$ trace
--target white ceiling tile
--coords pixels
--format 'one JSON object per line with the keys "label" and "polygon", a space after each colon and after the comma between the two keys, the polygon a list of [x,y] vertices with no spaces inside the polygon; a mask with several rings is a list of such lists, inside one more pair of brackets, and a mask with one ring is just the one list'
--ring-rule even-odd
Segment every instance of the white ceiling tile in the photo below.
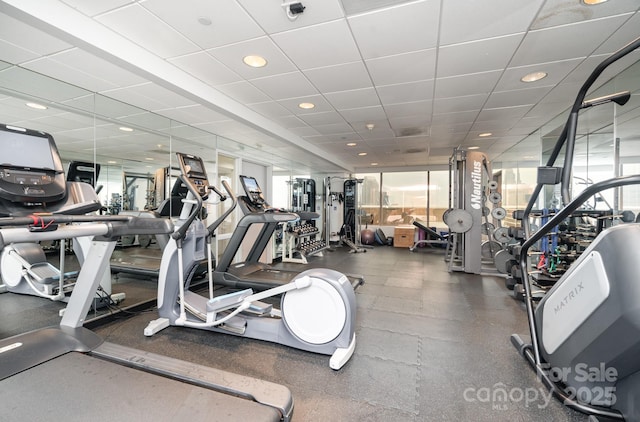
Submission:
{"label": "white ceiling tile", "polygon": [[524,105],[520,106],[516,106],[497,108],[484,108],[478,115],[476,122],[485,121],[499,121],[508,122],[509,127],[513,126],[514,122],[518,120],[522,117],[532,108],[531,105]]}
{"label": "white ceiling tile", "polygon": [[320,133],[324,135],[332,135],[341,134],[339,135],[353,133],[353,130],[351,126],[345,122],[341,123],[338,123],[322,125],[314,125],[315,129]]}
{"label": "white ceiling tile", "polygon": [[464,74],[475,73],[499,69],[504,69],[509,63],[512,57],[523,37],[524,33],[519,34],[452,45],[441,47],[438,52],[438,60],[437,73],[438,77],[454,76]]}
{"label": "white ceiling tile", "polygon": [[376,120],[385,119],[386,117],[385,110],[380,106],[375,106],[371,107],[366,107],[350,109],[341,110],[339,112],[346,121],[351,123],[358,122],[368,122]]}
{"label": "white ceiling tile", "polygon": [[[511,67],[507,68],[495,88],[497,91],[516,90],[540,86],[552,86],[559,83],[574,69],[584,60],[582,58],[574,59],[545,63],[540,63],[527,66],[515,67]],[[529,73],[543,71],[548,74],[544,79],[531,83],[522,82],[521,78]]]}
{"label": "white ceiling tile", "polygon": [[291,115],[291,111],[281,105],[277,102],[273,101],[259,103],[253,104],[252,103],[249,107],[253,110],[265,116],[273,119],[273,118]]}
{"label": "white ceiling tile", "polygon": [[393,118],[412,116],[420,116],[426,121],[430,120],[432,111],[432,101],[418,101],[416,102],[400,103],[385,105],[384,108],[388,117]]}
{"label": "white ceiling tile", "polygon": [[280,5],[284,2],[269,2],[268,4],[263,0],[237,0],[248,12],[262,28],[269,33],[274,33],[316,24],[333,20],[344,17],[339,0],[305,0],[303,4],[306,8],[304,12],[298,16],[295,20],[290,20],[287,16],[284,8]]}
{"label": "white ceiling tile", "polygon": [[473,123],[478,115],[478,111],[462,111],[464,112],[447,113],[434,115],[434,123],[441,125],[448,124],[456,124]]}
{"label": "white ceiling tile", "polygon": [[[18,47],[25,52],[29,52],[35,55],[46,55],[72,48],[73,46],[41,30],[21,22],[3,13],[0,13],[0,38],[6,43]],[[8,60],[3,49],[3,59]]]}
{"label": "white ceiling tile", "polygon": [[[261,36],[265,33],[235,0],[217,0],[213,2],[209,0],[190,0],[180,12],[176,13],[174,0],[146,0],[142,5],[183,35],[202,48],[206,49]],[[210,25],[203,25],[199,19],[209,19]]]}
{"label": "white ceiling tile", "polygon": [[551,91],[551,87],[545,86],[532,88],[507,91],[494,91],[490,96],[485,105],[488,108],[493,108],[514,106],[528,104],[535,105],[546,95]]}
{"label": "white ceiling tile", "polygon": [[422,81],[412,82],[401,84],[377,86],[377,91],[381,101],[385,105],[397,103],[420,101],[428,100],[433,98],[434,80],[424,80]]}
{"label": "white ceiling tile", "polygon": [[510,64],[512,66],[522,66],[540,63],[552,62],[572,58],[584,57],[590,54],[618,28],[630,16],[623,15],[613,17],[539,30],[528,32]]}
{"label": "white ceiling tile", "polygon": [[347,132],[337,132],[333,134],[323,134],[319,135],[305,136],[305,139],[314,144],[323,144],[338,143],[343,144],[349,142],[354,142],[361,141],[360,136],[354,132]]}
{"label": "white ceiling tile", "polygon": [[468,95],[491,93],[498,79],[503,71],[493,71],[474,74],[443,78],[436,80],[435,94],[435,98],[439,98],[458,97]]}
{"label": "white ceiling tile", "polygon": [[251,79],[251,83],[274,100],[278,100],[290,98],[295,98],[318,94],[318,92],[304,76],[299,72],[290,72],[292,73],[281,74],[263,78]]}
{"label": "white ceiling tile", "polygon": [[306,123],[313,126],[321,126],[338,124],[342,125],[345,121],[340,114],[334,111],[330,111],[326,112],[304,114],[301,114],[297,116]]}
{"label": "white ceiling tile", "polygon": [[486,1],[478,0],[447,0],[443,2],[442,19],[442,27],[440,37],[440,45],[445,45],[506,35],[527,31],[543,1],[544,0],[535,0],[523,2],[515,2],[511,0],[492,0],[489,6]]}
{"label": "white ceiling tile", "polygon": [[324,95],[327,99],[337,110],[353,108],[379,105],[380,101],[374,88],[365,88],[356,90],[337,92],[325,93]]}
{"label": "white ceiling tile", "polygon": [[480,110],[487,100],[488,96],[487,94],[479,94],[475,95],[449,98],[441,98],[434,100],[433,109],[435,114],[441,114],[459,111]]}
{"label": "white ceiling tile", "polygon": [[[297,69],[293,64],[274,43],[269,37],[260,37],[257,38],[212,49],[208,50],[210,54],[238,74],[247,79],[251,79],[269,76],[293,71]],[[258,55],[263,57],[267,60],[267,65],[261,68],[255,68],[248,66],[243,62],[243,58],[249,55]]]}
{"label": "white ceiling tile", "polygon": [[174,107],[167,109],[160,110],[157,112],[164,116],[182,123],[191,124],[198,124],[207,122],[226,121],[229,117],[201,105],[189,105],[191,106],[178,107]]}
{"label": "white ceiling tile", "polygon": [[28,50],[17,46],[7,42],[3,40],[0,40],[0,51],[2,51],[2,59],[14,64],[19,64],[35,59],[39,57],[39,55]]}
{"label": "white ceiling tile", "polygon": [[[352,62],[360,59],[360,54],[344,19],[334,21],[272,35],[272,39],[293,62],[298,68],[302,70]],[[314,54],[309,54],[310,50]]]}
{"label": "white ceiling tile", "polygon": [[635,11],[639,8],[636,0],[620,0],[599,4],[595,6],[589,6],[585,5],[581,2],[573,2],[565,0],[546,0],[544,6],[540,11],[537,18],[531,27],[532,30],[568,24],[606,17]]}
{"label": "white ceiling tile", "polygon": [[235,82],[242,80],[239,75],[235,73],[205,52],[199,52],[169,59],[167,60],[181,69],[208,84],[213,86]]}
{"label": "white ceiling tile", "polygon": [[28,70],[16,67],[12,67],[0,71],[0,86],[8,87],[13,91],[25,94],[33,97],[61,103],[74,98],[86,95],[87,91],[69,84],[62,82]]}
{"label": "white ceiling tile", "polygon": [[[311,95],[299,98],[292,98],[278,101],[278,103],[289,111],[289,114],[294,114],[301,115],[299,114],[317,113],[331,111],[335,111],[331,105],[323,96],[318,94],[316,95]],[[306,102],[314,104],[313,109],[303,109],[298,106],[302,103]]]}
{"label": "white ceiling tile", "polygon": [[74,48],[27,63],[24,67],[61,80],[73,79],[75,85],[94,92],[98,92],[119,87],[125,85],[143,84],[147,80],[109,62],[77,48]]}
{"label": "white ceiling tile", "polygon": [[142,84],[104,91],[105,95],[134,106],[153,111],[160,109],[165,109],[171,106],[176,106],[178,107],[192,104],[192,101],[187,100],[161,87],[149,82]]}
{"label": "white ceiling tile", "polygon": [[372,87],[373,85],[366,68],[363,62],[359,61],[357,62],[348,63],[332,66],[305,70],[304,73],[319,91],[324,92],[334,92],[368,88]]}
{"label": "white ceiling tile", "polygon": [[438,22],[440,11],[440,2],[436,0],[428,0],[405,4],[348,18],[348,23],[357,42],[363,57],[367,59],[399,54],[419,50],[429,49],[436,47],[439,27]]}
{"label": "white ceiling tile", "polygon": [[243,81],[222,85],[217,85],[216,88],[217,89],[231,98],[241,103],[245,104],[258,103],[268,101],[269,97],[250,83],[243,80]]}
{"label": "white ceiling tile", "polygon": [[[638,37],[638,29],[640,26],[640,13],[635,13],[610,37],[601,45],[597,49],[593,54],[610,54],[625,46],[634,39]],[[637,0],[626,0],[628,1],[637,4]],[[610,2],[611,6],[616,2]]]}
{"label": "white ceiling tile", "polygon": [[134,2],[134,0],[102,0],[98,2],[82,0],[61,0],[61,1],[88,16],[94,16]]}
{"label": "white ceiling tile", "polygon": [[98,16],[96,20],[111,29],[121,34],[137,44],[163,58],[167,58],[192,53],[198,50],[198,46],[187,39],[182,35],[138,4],[132,4]]}
{"label": "white ceiling tile", "polygon": [[423,80],[434,79],[435,73],[436,49],[431,49],[374,59],[366,60],[366,65],[369,71],[373,81],[376,85],[385,85],[398,84]]}

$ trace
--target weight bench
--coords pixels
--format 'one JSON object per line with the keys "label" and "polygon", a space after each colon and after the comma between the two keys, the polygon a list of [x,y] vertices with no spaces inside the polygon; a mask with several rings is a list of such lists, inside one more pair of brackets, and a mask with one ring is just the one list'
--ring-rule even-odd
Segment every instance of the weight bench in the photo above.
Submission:
{"label": "weight bench", "polygon": [[437,232],[429,227],[419,222],[414,220],[413,225],[417,227],[417,228],[426,232],[427,236],[432,238],[419,240],[414,243],[412,247],[408,249],[413,252],[419,245],[435,245],[446,246],[449,242],[449,234],[442,235]]}

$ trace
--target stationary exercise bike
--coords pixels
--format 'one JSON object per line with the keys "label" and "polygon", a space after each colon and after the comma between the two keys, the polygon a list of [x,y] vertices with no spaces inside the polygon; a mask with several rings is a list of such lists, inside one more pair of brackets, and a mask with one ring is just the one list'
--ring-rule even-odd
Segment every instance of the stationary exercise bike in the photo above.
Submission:
{"label": "stationary exercise bike", "polygon": [[[200,157],[177,153],[182,175],[180,177],[189,190],[176,230],[164,251],[161,263],[157,301],[160,318],[150,322],[144,331],[144,335],[150,336],[171,325],[202,329],[273,342],[316,353],[331,355],[329,366],[337,371],[351,358],[355,348],[355,295],[352,285],[345,275],[331,269],[310,269],[299,274],[289,283],[257,293],[250,289],[241,290],[219,296],[214,296],[211,240],[217,228],[235,209],[237,202],[236,197],[226,181],[222,182],[226,194],[209,184],[203,162]],[[208,198],[209,191],[213,191],[222,201],[231,198],[232,204],[221,216],[208,227],[197,217],[204,200]],[[188,290],[194,272],[201,260],[206,258],[208,262],[209,290],[208,298]],[[261,301],[280,296],[280,309]],[[283,220],[292,218],[290,213],[282,213]],[[270,210],[277,218],[279,210]]]}
{"label": "stationary exercise bike", "polygon": [[[589,185],[574,200],[570,198],[570,185],[578,116],[578,112],[582,109],[610,102],[623,106],[631,96],[628,91],[609,95],[588,101],[583,100],[591,86],[606,67],[640,47],[640,37],[603,61],[593,72],[581,88],[571,110],[570,116],[545,166],[538,169],[538,183],[523,214],[522,223],[527,239],[522,245],[520,256],[530,339],[514,334],[510,339],[521,355],[526,358],[546,387],[568,407],[592,415],[590,420],[640,420],[640,294],[638,249],[640,251],[640,224],[621,224],[602,231],[546,294],[536,306],[534,295],[527,271],[530,267],[528,250],[587,201],[604,190],[640,183],[640,175],[613,178]],[[529,224],[529,216],[544,186],[561,184],[563,207],[538,230],[532,234]],[[563,147],[565,151],[563,167],[552,167]]]}

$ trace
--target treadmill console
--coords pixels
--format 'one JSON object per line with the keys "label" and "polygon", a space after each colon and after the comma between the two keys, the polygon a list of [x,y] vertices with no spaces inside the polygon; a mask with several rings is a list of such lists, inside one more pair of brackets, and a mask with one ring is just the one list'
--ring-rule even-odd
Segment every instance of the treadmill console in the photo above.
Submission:
{"label": "treadmill console", "polygon": [[181,172],[197,190],[201,197],[206,197],[208,193],[209,184],[205,168],[203,161],[200,157],[192,155],[180,153],[178,151],[177,156]]}
{"label": "treadmill console", "polygon": [[0,157],[0,199],[16,203],[39,204],[60,201],[66,197],[66,185],[62,163],[52,135],[43,132],[0,124],[0,149],[3,153]]}
{"label": "treadmill console", "polygon": [[259,208],[269,208],[269,205],[266,201],[256,179],[253,177],[240,175],[240,180],[243,188],[247,196],[253,205]]}

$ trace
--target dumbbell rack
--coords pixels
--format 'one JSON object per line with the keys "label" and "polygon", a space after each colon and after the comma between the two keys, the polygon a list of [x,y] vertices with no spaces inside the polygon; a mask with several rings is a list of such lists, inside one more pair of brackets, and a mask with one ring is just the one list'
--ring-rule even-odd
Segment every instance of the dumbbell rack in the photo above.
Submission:
{"label": "dumbbell rack", "polygon": [[321,254],[329,246],[322,240],[315,237],[320,234],[318,229],[313,223],[307,222],[285,222],[282,227],[283,251],[282,262],[289,262],[307,264],[307,257]]}

